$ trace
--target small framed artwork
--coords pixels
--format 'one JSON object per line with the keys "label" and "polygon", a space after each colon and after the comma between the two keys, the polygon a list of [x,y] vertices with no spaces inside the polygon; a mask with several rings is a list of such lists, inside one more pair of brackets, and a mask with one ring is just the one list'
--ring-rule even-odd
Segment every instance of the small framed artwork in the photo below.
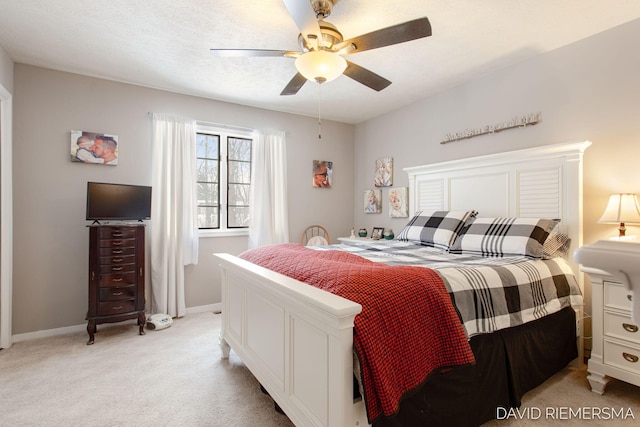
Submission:
{"label": "small framed artwork", "polygon": [[381,213],[382,209],[381,190],[379,189],[371,189],[364,192],[364,213]]}
{"label": "small framed artwork", "polygon": [[388,198],[389,204],[389,216],[392,218],[397,218],[408,217],[408,211],[407,194],[408,192],[407,187],[400,187],[398,188],[390,189]]}
{"label": "small framed artwork", "polygon": [[332,188],[332,171],[333,173],[332,161],[314,160],[313,163],[313,188]]}
{"label": "small framed artwork", "polygon": [[70,149],[71,161],[76,162],[107,165],[118,165],[118,136],[94,132],[72,130],[71,133]]}
{"label": "small framed artwork", "polygon": [[384,228],[382,227],[374,227],[372,231],[372,239],[375,240],[380,240],[383,236],[384,232]]}
{"label": "small framed artwork", "polygon": [[387,187],[392,186],[393,158],[391,157],[384,157],[376,160],[375,180],[375,187]]}

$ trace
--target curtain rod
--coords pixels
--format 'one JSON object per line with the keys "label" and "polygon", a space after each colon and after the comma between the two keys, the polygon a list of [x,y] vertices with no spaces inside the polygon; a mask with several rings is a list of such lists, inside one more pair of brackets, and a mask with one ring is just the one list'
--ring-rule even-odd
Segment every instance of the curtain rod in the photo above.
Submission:
{"label": "curtain rod", "polygon": [[[201,125],[213,126],[223,128],[242,131],[249,132],[253,132],[257,130],[255,129],[254,129],[246,127],[231,125],[219,123],[204,121],[200,120],[196,120],[197,123]],[[148,112],[148,115],[151,116],[155,113],[152,112]]]}
{"label": "curtain rod", "polygon": [[228,129],[244,131],[249,132],[253,132],[257,130],[255,129],[233,125],[223,124],[219,123],[196,120],[198,124],[212,126],[224,128]]}

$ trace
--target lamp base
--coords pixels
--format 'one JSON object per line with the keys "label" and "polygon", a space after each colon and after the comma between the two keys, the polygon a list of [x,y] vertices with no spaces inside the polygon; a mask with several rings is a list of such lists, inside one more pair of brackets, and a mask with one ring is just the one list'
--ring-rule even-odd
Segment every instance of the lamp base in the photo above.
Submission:
{"label": "lamp base", "polygon": [[624,223],[620,223],[619,232],[619,236],[617,237],[622,237],[626,236],[626,228]]}

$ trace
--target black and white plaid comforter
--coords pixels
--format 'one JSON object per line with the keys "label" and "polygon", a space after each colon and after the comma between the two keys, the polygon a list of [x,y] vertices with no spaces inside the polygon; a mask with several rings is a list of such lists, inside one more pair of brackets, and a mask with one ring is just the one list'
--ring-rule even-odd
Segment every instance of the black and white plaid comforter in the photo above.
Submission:
{"label": "black and white plaid comforter", "polygon": [[381,262],[391,265],[408,265],[429,267],[438,272],[445,284],[459,313],[468,337],[519,325],[556,312],[567,306],[581,307],[583,303],[582,294],[571,268],[563,258],[555,258],[551,260],[534,260],[522,257],[493,258],[451,254],[438,249],[397,241],[373,241],[360,244],[342,244],[313,248],[319,250],[341,250],[356,254],[375,262]]}

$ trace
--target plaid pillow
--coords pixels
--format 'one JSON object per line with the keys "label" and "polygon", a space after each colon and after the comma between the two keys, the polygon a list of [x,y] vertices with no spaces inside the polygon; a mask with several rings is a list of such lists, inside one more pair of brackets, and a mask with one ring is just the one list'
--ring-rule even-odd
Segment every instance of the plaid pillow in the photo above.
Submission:
{"label": "plaid pillow", "polygon": [[465,233],[458,238],[451,249],[451,253],[499,257],[508,256],[525,256],[533,258],[543,258],[543,245],[552,229],[558,224],[560,220],[550,219],[528,218],[476,218]]}
{"label": "plaid pillow", "polygon": [[418,211],[414,216],[407,224],[398,236],[398,240],[411,242],[427,246],[448,250],[455,241],[466,222],[478,214],[474,211]]}

